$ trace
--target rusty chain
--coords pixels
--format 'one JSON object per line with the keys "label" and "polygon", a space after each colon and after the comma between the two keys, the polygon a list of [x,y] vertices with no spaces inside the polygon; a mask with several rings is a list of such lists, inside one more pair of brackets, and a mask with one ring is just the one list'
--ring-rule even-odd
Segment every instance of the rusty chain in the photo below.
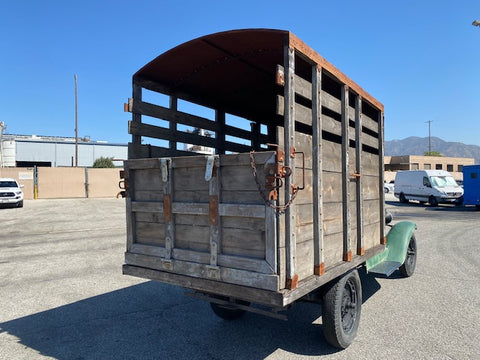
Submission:
{"label": "rusty chain", "polygon": [[254,156],[255,152],[251,150],[250,155],[250,164],[252,169],[252,173],[259,192],[266,206],[274,209],[279,216],[285,214],[286,210],[291,206],[295,199],[299,190],[296,186],[290,199],[286,204],[282,205],[274,205],[267,196],[266,196],[258,179],[256,165]]}

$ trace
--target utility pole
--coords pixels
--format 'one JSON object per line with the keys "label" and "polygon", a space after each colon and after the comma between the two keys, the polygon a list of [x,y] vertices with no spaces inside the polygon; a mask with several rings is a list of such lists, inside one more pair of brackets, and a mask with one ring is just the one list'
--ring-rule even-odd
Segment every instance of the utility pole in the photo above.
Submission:
{"label": "utility pole", "polygon": [[429,150],[428,152],[431,157],[431,122],[434,122],[431,120],[428,121],[425,121],[428,123],[429,131]]}
{"label": "utility pole", "polygon": [[75,167],[78,167],[78,120],[77,101],[77,76],[75,73],[74,77],[75,81]]}
{"label": "utility pole", "polygon": [[0,167],[3,168],[4,166],[4,160],[3,141],[3,132],[6,127],[5,123],[3,122],[4,121],[0,122]]}

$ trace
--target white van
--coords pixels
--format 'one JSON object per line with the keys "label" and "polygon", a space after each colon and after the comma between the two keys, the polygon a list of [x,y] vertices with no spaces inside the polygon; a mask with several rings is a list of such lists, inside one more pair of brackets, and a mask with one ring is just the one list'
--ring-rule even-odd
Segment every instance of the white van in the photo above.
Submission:
{"label": "white van", "polygon": [[463,190],[456,182],[453,177],[449,172],[442,170],[413,170],[409,171],[401,171],[397,172],[395,180],[395,189],[394,194],[401,202],[406,203],[410,200],[416,200],[423,204],[427,202],[432,206],[436,206],[440,203],[456,203],[463,194]]}

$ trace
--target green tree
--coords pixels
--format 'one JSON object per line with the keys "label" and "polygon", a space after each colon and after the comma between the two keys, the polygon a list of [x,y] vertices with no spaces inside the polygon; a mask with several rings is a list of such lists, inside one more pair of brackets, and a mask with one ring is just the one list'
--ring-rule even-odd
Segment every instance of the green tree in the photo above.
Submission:
{"label": "green tree", "polygon": [[443,156],[442,154],[437,151],[426,151],[424,154],[424,156],[441,156],[439,157]]}
{"label": "green tree", "polygon": [[104,157],[100,157],[95,160],[93,164],[93,168],[114,168],[115,166],[113,163],[113,158]]}

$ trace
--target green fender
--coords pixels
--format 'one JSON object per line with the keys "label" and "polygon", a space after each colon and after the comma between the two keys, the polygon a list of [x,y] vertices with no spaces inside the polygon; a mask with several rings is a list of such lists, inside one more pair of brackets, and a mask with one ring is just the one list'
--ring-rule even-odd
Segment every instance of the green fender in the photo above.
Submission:
{"label": "green fender", "polygon": [[389,275],[401,265],[403,264],[406,258],[408,246],[411,238],[416,228],[416,224],[409,221],[403,221],[394,225],[387,235],[386,247],[384,251],[374,256],[366,261],[367,272],[375,272]]}

